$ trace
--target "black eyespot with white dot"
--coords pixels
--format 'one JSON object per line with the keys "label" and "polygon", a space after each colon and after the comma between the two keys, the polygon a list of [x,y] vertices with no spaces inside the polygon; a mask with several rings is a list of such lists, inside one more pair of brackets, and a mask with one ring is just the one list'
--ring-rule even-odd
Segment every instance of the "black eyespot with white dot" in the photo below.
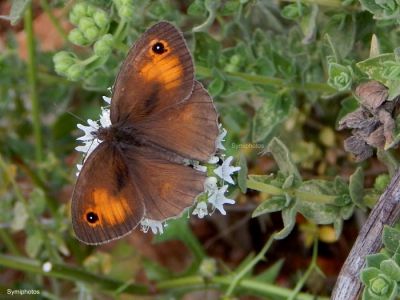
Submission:
{"label": "black eyespot with white dot", "polygon": [[168,50],[164,47],[166,46],[161,42],[159,42],[155,43],[152,47],[152,51],[157,54],[162,54],[166,52]]}
{"label": "black eyespot with white dot", "polygon": [[92,224],[96,223],[99,219],[98,215],[96,213],[92,212],[88,212],[86,215],[86,218],[88,222]]}

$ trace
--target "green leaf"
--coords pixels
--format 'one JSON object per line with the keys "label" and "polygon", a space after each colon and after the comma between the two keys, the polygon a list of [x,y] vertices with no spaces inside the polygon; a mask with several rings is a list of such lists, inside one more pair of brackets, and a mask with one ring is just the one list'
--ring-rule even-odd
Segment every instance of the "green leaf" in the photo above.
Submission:
{"label": "green leaf", "polygon": [[267,269],[256,276],[255,275],[254,280],[258,281],[262,283],[271,283],[275,282],[275,281],[278,276],[280,271],[281,271],[284,261],[284,259],[279,259],[279,260],[269,267]]}
{"label": "green leaf", "polygon": [[32,192],[30,196],[29,207],[30,210],[34,216],[39,216],[45,211],[46,207],[46,201],[45,196],[43,190],[39,189],[40,188],[35,188]]}
{"label": "green leaf", "polygon": [[24,13],[26,8],[31,2],[31,0],[13,0],[11,6],[10,15],[8,16],[0,16],[1,19],[5,19],[10,21],[11,25],[16,25],[19,21]]}
{"label": "green leaf", "polygon": [[384,261],[383,261],[380,266],[381,271],[388,276],[393,280],[398,281],[400,281],[400,268],[396,263],[394,260],[389,259]]}
{"label": "green leaf", "polygon": [[285,196],[274,196],[264,201],[253,211],[252,216],[253,218],[267,213],[275,212],[283,210],[288,205],[287,200]]}
{"label": "green leaf", "polygon": [[39,230],[35,230],[33,233],[28,236],[26,241],[25,248],[27,255],[32,258],[35,258],[38,254],[43,244],[43,239],[41,234]]}
{"label": "green leaf", "polygon": [[329,18],[329,20],[324,29],[326,34],[328,34],[336,50],[342,59],[346,57],[353,49],[353,44],[354,46],[356,31],[356,25],[355,18],[353,14],[339,13]]}
{"label": "green leaf", "polygon": [[284,228],[282,230],[275,234],[275,239],[283,239],[287,237],[290,234],[294,227],[296,222],[296,216],[297,212],[296,207],[293,202],[293,204],[289,208],[285,208],[282,212],[282,219],[284,224]]}
{"label": "green leaf", "polygon": [[389,259],[390,257],[387,255],[383,253],[378,253],[376,254],[372,254],[367,256],[366,259],[366,267],[369,267],[380,268],[381,263],[385,260]]}
{"label": "green leaf", "polygon": [[361,271],[360,278],[364,285],[369,286],[370,283],[372,279],[376,278],[381,272],[378,268],[372,267],[367,267],[369,268],[365,268]]}
{"label": "green leaf", "polygon": [[294,187],[302,181],[301,176],[297,168],[293,162],[290,155],[289,151],[285,145],[285,144],[276,137],[268,144],[267,151],[272,153],[275,160],[278,165],[280,171],[285,177],[294,176]]}
{"label": "green leaf", "polygon": [[14,217],[11,223],[11,229],[14,231],[19,231],[25,228],[28,218],[28,213],[26,210],[25,205],[21,202],[19,201],[15,203],[13,210],[13,215]]}
{"label": "green leaf", "polygon": [[360,70],[368,75],[370,79],[373,79],[379,81],[384,84],[388,86],[390,82],[383,76],[385,73],[386,68],[383,63],[390,60],[394,61],[395,57],[394,53],[385,53],[387,54],[382,54],[378,56],[367,59],[363,61],[358,62],[356,65]]}
{"label": "green leaf", "polygon": [[363,203],[364,189],[364,174],[363,169],[362,167],[358,167],[354,173],[350,176],[349,181],[349,190],[350,196],[353,202],[359,207],[365,210],[365,204]]}
{"label": "green leaf", "polygon": [[247,189],[247,175],[248,171],[246,158],[244,154],[242,152],[240,155],[239,164],[240,168],[238,176],[238,183],[239,187],[242,192],[242,193],[246,193]]}
{"label": "green leaf", "polygon": [[400,249],[400,230],[387,226],[385,226],[383,231],[383,235],[382,240],[384,245],[386,249],[392,253],[397,253]]}

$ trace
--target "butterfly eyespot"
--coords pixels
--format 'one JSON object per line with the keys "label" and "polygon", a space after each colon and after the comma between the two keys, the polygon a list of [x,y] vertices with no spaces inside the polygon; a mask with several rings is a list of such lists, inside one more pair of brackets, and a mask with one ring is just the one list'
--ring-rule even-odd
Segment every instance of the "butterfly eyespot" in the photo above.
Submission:
{"label": "butterfly eyespot", "polygon": [[99,218],[97,214],[93,212],[90,212],[86,214],[86,218],[88,222],[92,224],[96,223],[99,219]]}
{"label": "butterfly eyespot", "polygon": [[157,54],[162,54],[167,51],[163,43],[159,42],[155,43],[152,47],[152,51]]}

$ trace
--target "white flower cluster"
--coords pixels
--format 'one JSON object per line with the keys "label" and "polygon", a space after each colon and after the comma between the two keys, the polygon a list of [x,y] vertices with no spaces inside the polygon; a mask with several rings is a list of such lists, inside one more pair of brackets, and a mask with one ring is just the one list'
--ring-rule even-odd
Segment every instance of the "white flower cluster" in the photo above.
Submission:
{"label": "white flower cluster", "polygon": [[[234,185],[235,183],[232,178],[232,174],[240,170],[240,167],[231,166],[232,156],[225,159],[224,153],[217,156],[213,156],[208,162],[207,166],[196,162],[192,165],[195,169],[206,173],[209,167],[214,169],[213,172],[216,176],[208,177],[205,182],[205,192],[206,198],[200,197],[202,200],[198,202],[192,213],[200,218],[212,213],[217,209],[221,214],[226,215],[224,204],[234,204],[235,200],[224,197],[228,189],[229,184]],[[94,121],[90,119],[87,121],[88,125],[77,124],[77,127],[83,131],[84,135],[76,139],[84,144],[77,147],[76,150],[85,154],[84,160],[88,157],[101,142],[94,133],[100,128],[105,128],[111,126],[110,113],[109,108],[102,107],[99,121]],[[148,232],[150,228],[154,235],[158,233],[162,234],[166,223],[163,221],[152,220],[144,217],[140,223],[142,232]],[[223,142],[227,132],[220,124],[220,133],[215,142],[217,150],[225,150]],[[104,101],[109,105],[111,104],[111,98],[103,96]],[[82,168],[82,164],[77,164],[77,177]],[[221,158],[223,161],[222,165],[215,168]],[[211,206],[211,212],[208,208],[209,203]]]}

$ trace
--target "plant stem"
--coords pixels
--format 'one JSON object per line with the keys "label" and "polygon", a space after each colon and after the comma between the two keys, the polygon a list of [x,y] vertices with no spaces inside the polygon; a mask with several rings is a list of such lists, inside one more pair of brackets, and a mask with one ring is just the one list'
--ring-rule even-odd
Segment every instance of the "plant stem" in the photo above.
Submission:
{"label": "plant stem", "polygon": [[247,188],[248,188],[262,192],[266,193],[270,195],[276,196],[280,195],[284,195],[284,191],[282,189],[275,186],[257,181],[252,179],[248,179],[247,182]]}
{"label": "plant stem", "polygon": [[292,300],[297,299],[298,294],[311,274],[312,271],[317,267],[316,263],[318,255],[318,239],[316,236],[314,239],[313,251],[311,263],[305,273],[298,282],[296,286],[288,300]]}
{"label": "plant stem", "polygon": [[243,268],[240,272],[235,275],[225,294],[226,297],[230,297],[233,293],[238,284],[249,271],[251,271],[258,262],[264,259],[265,254],[270,247],[272,243],[274,240],[274,234],[272,234],[260,252]]}
{"label": "plant stem", "polygon": [[[44,272],[42,268],[42,263],[36,260],[30,259],[23,257],[13,256],[0,254],[0,265],[13,269],[40,274],[46,276],[74,281],[78,281],[91,284],[98,284],[104,289],[113,291],[124,285],[124,282],[119,281],[95,274],[64,264],[52,263],[52,269],[48,272]],[[127,293],[141,295],[148,294],[149,292],[148,288],[142,285],[130,284],[125,287],[124,292]]]}
{"label": "plant stem", "polygon": [[35,45],[33,27],[33,20],[32,3],[30,3],[27,8],[25,12],[24,19],[24,26],[26,33],[27,38],[28,56],[27,66],[28,68],[28,81],[30,93],[32,108],[32,116],[33,126],[35,145],[35,151],[36,161],[38,165],[42,162],[43,157],[42,140],[41,126],[40,113],[40,108],[39,101],[37,93],[37,73],[36,68]]}
{"label": "plant stem", "polygon": [[49,18],[52,24],[65,41],[67,40],[67,35],[65,31],[61,25],[58,19],[54,16],[53,12],[52,12],[47,0],[40,0],[41,6]]}
{"label": "plant stem", "polygon": [[[319,92],[332,93],[336,92],[334,89],[325,83],[295,83],[291,82],[289,83],[285,80],[280,78],[264,76],[260,75],[248,74],[241,72],[225,72],[225,75],[229,76],[243,79],[256,84],[277,86],[282,87],[289,85],[294,89]],[[196,73],[201,76],[206,77],[212,77],[212,70],[206,67],[197,65],[196,68]]]}

